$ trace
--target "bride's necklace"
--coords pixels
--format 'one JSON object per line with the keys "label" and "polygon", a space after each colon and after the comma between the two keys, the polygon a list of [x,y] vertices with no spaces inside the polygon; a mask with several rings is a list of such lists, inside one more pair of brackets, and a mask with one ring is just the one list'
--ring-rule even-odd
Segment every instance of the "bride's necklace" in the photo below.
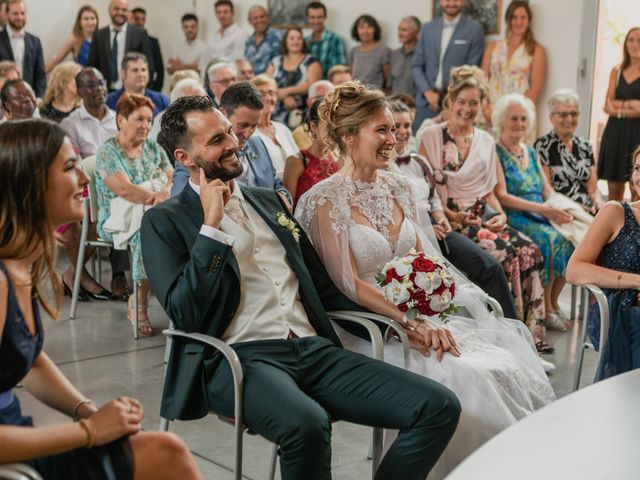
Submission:
{"label": "bride's necklace", "polygon": [[347,178],[348,182],[354,187],[349,193],[351,206],[356,208],[367,220],[375,229],[388,239],[389,235],[388,225],[393,224],[393,196],[387,184],[378,178],[373,182],[367,182],[355,179]]}

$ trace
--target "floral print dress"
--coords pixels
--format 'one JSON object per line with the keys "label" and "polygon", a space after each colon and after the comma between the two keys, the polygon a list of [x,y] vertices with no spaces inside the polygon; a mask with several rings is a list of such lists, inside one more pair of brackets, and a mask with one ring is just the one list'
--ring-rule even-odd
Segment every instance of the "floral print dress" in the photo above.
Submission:
{"label": "floral print dress", "polygon": [[[496,233],[486,228],[465,226],[460,229],[460,233],[466,236],[475,242],[493,257],[500,262],[507,276],[519,318],[531,329],[542,322],[545,316],[544,300],[541,273],[543,265],[543,258],[540,251],[532,240],[514,228],[506,224],[502,231]],[[474,162],[470,155],[465,159],[461,158],[456,143],[450,135],[447,128],[442,126],[442,149],[443,157],[442,170],[448,177],[455,174],[466,162]],[[472,211],[479,216],[483,216],[486,209],[486,202],[480,198],[463,198],[449,194],[447,200],[447,207],[454,211]],[[493,151],[486,154],[493,155]],[[481,133],[476,130],[476,134]],[[495,169],[495,164],[491,163]]]}

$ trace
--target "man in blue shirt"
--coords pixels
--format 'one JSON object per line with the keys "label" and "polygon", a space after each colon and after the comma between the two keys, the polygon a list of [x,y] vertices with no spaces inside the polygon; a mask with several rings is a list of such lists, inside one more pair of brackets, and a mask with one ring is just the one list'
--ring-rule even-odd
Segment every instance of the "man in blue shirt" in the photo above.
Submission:
{"label": "man in blue shirt", "polygon": [[304,38],[311,55],[319,61],[322,67],[322,72],[323,78],[327,78],[328,71],[335,65],[346,64],[346,56],[343,41],[336,33],[325,28],[325,23],[327,14],[326,7],[321,2],[313,1],[306,6],[307,23],[312,27],[312,34]]}
{"label": "man in blue shirt", "polygon": [[273,58],[280,54],[283,32],[269,26],[269,18],[267,10],[261,6],[254,6],[249,9],[248,16],[248,20],[254,29],[254,33],[247,39],[245,47],[245,58],[251,62],[255,75],[265,73],[267,67]]}
{"label": "man in blue shirt", "polygon": [[154,117],[169,105],[169,99],[164,95],[157,91],[146,88],[149,81],[149,75],[148,62],[146,56],[137,52],[129,52],[125,54],[122,62],[121,75],[123,87],[110,93],[107,98],[106,105],[114,111],[120,98],[124,92],[147,97],[152,101],[155,107],[153,113]]}

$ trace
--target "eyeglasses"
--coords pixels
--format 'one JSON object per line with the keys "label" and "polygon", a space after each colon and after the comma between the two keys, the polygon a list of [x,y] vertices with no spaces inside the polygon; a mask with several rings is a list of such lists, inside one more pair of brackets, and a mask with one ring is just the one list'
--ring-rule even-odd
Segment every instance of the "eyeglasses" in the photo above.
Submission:
{"label": "eyeglasses", "polygon": [[559,117],[564,120],[565,119],[569,117],[569,116],[573,118],[578,118],[580,113],[579,111],[570,111],[568,112],[552,112],[553,114],[558,116]]}
{"label": "eyeglasses", "polygon": [[231,84],[236,82],[236,78],[228,78],[230,79],[216,80],[212,81],[212,83],[216,83],[220,84],[224,86],[227,86]]}

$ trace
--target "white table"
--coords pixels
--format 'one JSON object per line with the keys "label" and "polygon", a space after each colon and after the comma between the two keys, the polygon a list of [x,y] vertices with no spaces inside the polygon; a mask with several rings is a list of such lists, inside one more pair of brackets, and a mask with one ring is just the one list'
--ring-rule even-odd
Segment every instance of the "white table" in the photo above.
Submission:
{"label": "white table", "polygon": [[446,479],[451,480],[480,480],[484,479],[535,480],[561,479],[568,480],[640,480],[640,368],[586,387],[547,406],[500,433],[465,459]]}

